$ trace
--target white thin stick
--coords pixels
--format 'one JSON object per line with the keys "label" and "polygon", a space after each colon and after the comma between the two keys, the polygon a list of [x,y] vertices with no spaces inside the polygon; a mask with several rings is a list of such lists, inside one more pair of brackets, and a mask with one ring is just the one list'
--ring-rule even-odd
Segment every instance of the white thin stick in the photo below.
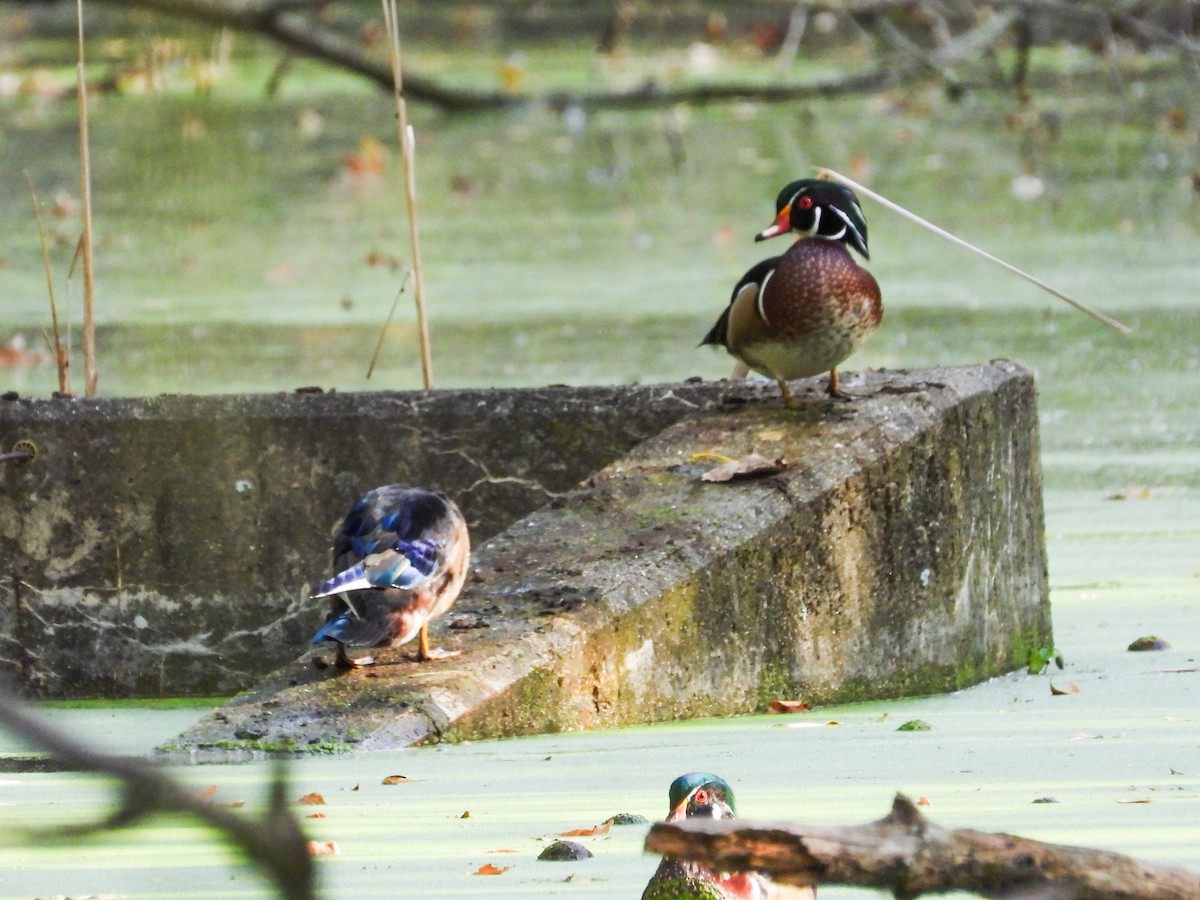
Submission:
{"label": "white thin stick", "polygon": [[1130,334],[1131,330],[1128,326],[1093,308],[1074,299],[1026,272],[950,233],[847,177],[827,168],[817,167],[820,178],[836,180],[883,205],[905,218],[923,227],[946,240],[974,253],[1037,286],[1119,333]]}
{"label": "white thin stick", "polygon": [[396,0],[381,0],[389,44],[399,136],[404,174],[407,211],[412,253],[412,269],[420,354],[424,387],[428,390],[433,387],[431,352],[424,300],[424,286],[417,217],[414,132],[408,122],[403,90],[400,39]]}

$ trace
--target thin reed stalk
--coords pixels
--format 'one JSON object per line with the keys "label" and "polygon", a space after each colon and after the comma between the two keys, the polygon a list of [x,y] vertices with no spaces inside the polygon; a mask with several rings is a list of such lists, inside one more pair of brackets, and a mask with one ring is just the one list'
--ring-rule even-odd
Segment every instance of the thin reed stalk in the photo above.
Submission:
{"label": "thin reed stalk", "polygon": [[70,395],[69,367],[70,363],[69,352],[63,342],[58,316],[54,284],[41,204],[29,173],[25,170],[24,174],[33,204],[42,254],[52,321],[53,343],[46,337],[47,342],[55,358],[58,378],[59,394]]}
{"label": "thin reed stalk", "polygon": [[84,33],[83,0],[76,0],[77,16],[77,82],[79,113],[80,172],[83,225],[82,237],[83,273],[83,346],[85,389],[85,396],[95,396],[98,379],[96,356],[94,310],[94,284],[91,179],[86,78],[84,70]]}
{"label": "thin reed stalk", "polygon": [[424,298],[424,285],[417,212],[414,132],[408,121],[403,89],[400,38],[396,0],[382,0],[385,25],[389,40],[389,52],[392,71],[397,120],[405,186],[406,207],[410,233],[412,260],[411,270],[413,279],[419,347],[424,388],[429,391],[433,386],[431,351]]}

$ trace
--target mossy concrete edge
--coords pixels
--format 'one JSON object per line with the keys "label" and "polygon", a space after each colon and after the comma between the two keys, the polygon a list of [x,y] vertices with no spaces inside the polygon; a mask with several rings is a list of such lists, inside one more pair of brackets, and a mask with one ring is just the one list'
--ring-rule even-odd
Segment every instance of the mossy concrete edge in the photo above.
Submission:
{"label": "mossy concrete edge", "polygon": [[[1045,553],[1035,387],[1031,372],[1014,362],[1000,361],[985,366],[865,375],[855,387],[864,397],[848,405],[814,401],[797,411],[770,400],[693,413],[483,544],[476,554],[473,576],[451,619],[474,628],[438,627],[436,640],[462,657],[417,665],[406,648],[377,655],[384,665],[339,674],[309,655],[282,669],[181,735],[171,749],[197,754],[243,745],[247,750],[325,748],[392,749],[427,740],[463,740],[751,712],[780,697],[819,703],[927,693],[959,688],[1024,665],[1031,647],[1052,644]],[[782,472],[725,484],[702,481],[715,456],[739,457],[751,451],[787,461]]]}

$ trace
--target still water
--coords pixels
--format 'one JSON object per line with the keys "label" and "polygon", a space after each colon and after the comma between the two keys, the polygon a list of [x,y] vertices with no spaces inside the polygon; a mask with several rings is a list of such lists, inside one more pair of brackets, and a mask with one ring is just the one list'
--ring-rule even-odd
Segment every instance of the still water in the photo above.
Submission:
{"label": "still water", "polygon": [[[311,835],[341,849],[320,863],[326,896],[636,897],[655,863],[640,853],[643,828],[616,829],[591,844],[596,859],[578,865],[536,862],[546,837],[627,811],[662,817],[667,783],[684,769],[711,768],[734,783],[743,817],[851,824],[883,816],[896,790],[928,798],[935,822],[1109,848],[1200,869],[1200,675],[1163,671],[1193,667],[1200,652],[1200,218],[1189,175],[1200,162],[1195,129],[1172,130],[1161,121],[1190,88],[1151,83],[1137,105],[1101,96],[1047,95],[1025,112],[994,96],[948,104],[931,92],[792,106],[594,115],[580,127],[542,109],[457,119],[416,111],[422,237],[437,387],[646,382],[727,375],[730,360],[698,344],[740,274],[769,251],[749,239],[770,221],[777,188],[817,164],[845,170],[884,194],[1135,327],[1128,339],[1109,332],[1043,294],[867,203],[874,272],[885,292],[886,316],[878,335],[847,367],[909,367],[1015,357],[1038,369],[1056,641],[1080,694],[1052,698],[1046,676],[1013,675],[955,695],[821,710],[794,723],[764,716],[296,762],[290,770],[295,793],[322,792],[326,817],[305,822]],[[372,379],[365,377],[372,350],[409,262],[388,102],[350,82],[290,80],[275,101],[234,89],[197,96],[102,97],[93,106],[101,394],[415,388],[421,385],[410,296],[403,296]],[[41,833],[103,814],[108,786],[72,773],[0,775],[0,898],[95,894],[155,898],[267,896],[261,882],[191,825],[173,820],[63,846],[48,845]],[[35,228],[21,171],[63,215],[47,218],[60,304],[78,348],[78,283],[65,277],[76,232],[72,109],[68,104],[24,96],[4,99],[5,162],[0,190],[0,341],[22,332],[33,348],[49,316]],[[54,720],[114,749],[139,753],[176,733],[203,710],[53,710]],[[188,769],[181,776],[223,801],[262,802],[266,765]],[[43,397],[57,386],[50,366],[0,368],[0,387]],[[1150,660],[1123,651],[1130,640],[1154,631],[1176,648]],[[934,731],[901,735],[894,726],[912,717],[930,720]],[[673,161],[666,128],[680,128],[685,158]],[[513,868],[498,877],[472,876],[486,862]],[[1033,171],[1041,181],[1037,197],[1018,178]],[[407,774],[413,783],[382,786],[387,774]]]}

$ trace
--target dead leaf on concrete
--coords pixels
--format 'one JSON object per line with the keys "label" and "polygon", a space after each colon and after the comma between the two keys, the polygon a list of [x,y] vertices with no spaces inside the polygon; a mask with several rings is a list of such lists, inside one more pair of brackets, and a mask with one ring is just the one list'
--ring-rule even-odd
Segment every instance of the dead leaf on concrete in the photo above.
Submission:
{"label": "dead leaf on concrete", "polygon": [[418,779],[413,779],[406,776],[397,774],[387,776],[382,779],[382,784],[387,785],[391,785],[416,781]]}
{"label": "dead leaf on concrete", "polygon": [[307,843],[308,854],[312,856],[337,855],[341,852],[336,842],[332,841],[323,842],[310,839]]}
{"label": "dead leaf on concrete", "polygon": [[1068,682],[1060,687],[1051,681],[1050,688],[1052,695],[1057,696],[1080,693],[1080,689],[1074,682]]}
{"label": "dead leaf on concrete", "polygon": [[297,803],[304,805],[323,805],[325,802],[324,796],[314,791],[303,796],[297,800]]}
{"label": "dead leaf on concrete", "polygon": [[1135,798],[1133,799],[1119,800],[1115,801],[1120,804],[1150,804],[1152,801],[1148,798]]}
{"label": "dead leaf on concrete", "polygon": [[728,461],[706,472],[701,476],[701,480],[707,482],[726,482],[737,479],[759,477],[778,473],[785,470],[788,464],[784,458],[771,459],[756,453],[749,453],[739,458]]}

